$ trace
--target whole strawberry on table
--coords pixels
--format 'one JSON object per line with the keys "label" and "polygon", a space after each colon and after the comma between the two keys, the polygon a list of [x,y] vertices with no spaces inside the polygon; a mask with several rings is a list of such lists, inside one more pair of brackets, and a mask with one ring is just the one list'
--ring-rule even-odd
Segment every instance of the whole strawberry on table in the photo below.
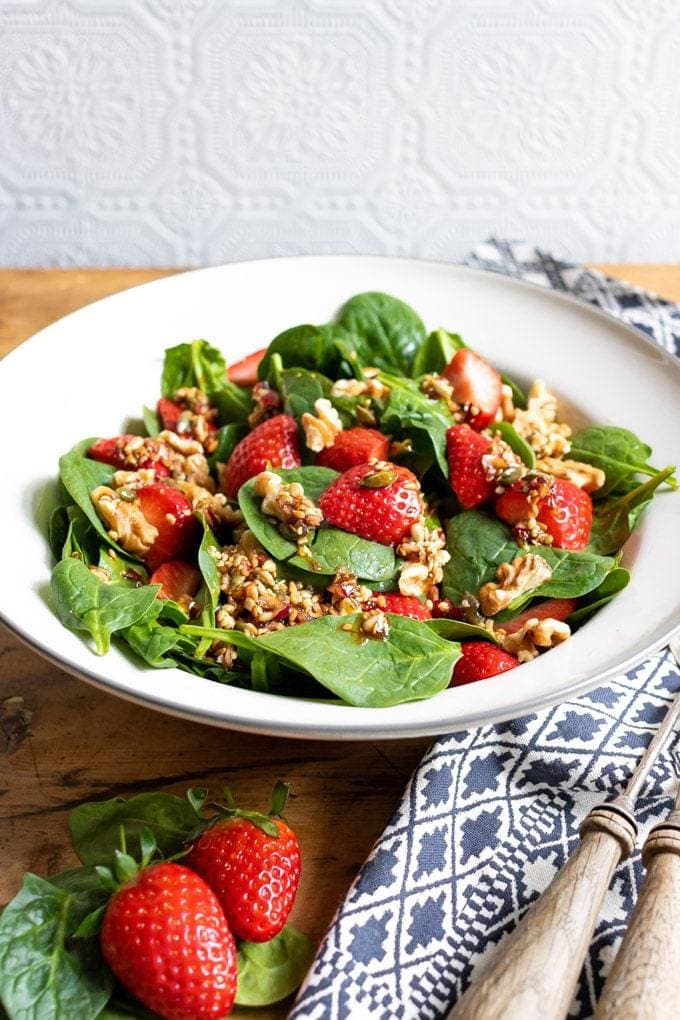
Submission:
{"label": "whole strawberry on table", "polygon": [[86,635],[101,655],[116,641],[126,643],[148,667],[179,667],[203,678],[285,696],[333,699],[355,706],[384,707],[431,696],[445,688],[501,674],[561,644],[629,582],[629,572],[618,563],[621,550],[657,490],[677,486],[673,468],[655,469],[647,444],[624,427],[593,424],[573,434],[549,385],[534,379],[525,391],[479,353],[484,337],[463,338],[442,328],[428,333],[416,311],[395,297],[371,292],[351,297],[331,323],[290,327],[257,352],[228,367],[219,351],[202,339],[166,350],[158,403],[143,412],[146,434],[87,438],[60,459],[63,500],[54,512],[49,535],[56,560],[51,589],[63,624]]}
{"label": "whole strawberry on table", "polygon": [[82,867],[43,879],[27,873],[22,887],[0,917],[0,1000],[9,1020],[95,1020],[156,1016],[172,1020],[217,1020],[228,1015],[234,1005],[265,1006],[287,997],[298,987],[313,957],[310,940],[287,924],[300,880],[301,861],[298,840],[283,816],[289,787],[277,782],[269,814],[237,807],[226,788],[224,803],[207,803],[207,791],[191,789],[184,798],[159,792],[81,805],[71,813],[68,826]]}

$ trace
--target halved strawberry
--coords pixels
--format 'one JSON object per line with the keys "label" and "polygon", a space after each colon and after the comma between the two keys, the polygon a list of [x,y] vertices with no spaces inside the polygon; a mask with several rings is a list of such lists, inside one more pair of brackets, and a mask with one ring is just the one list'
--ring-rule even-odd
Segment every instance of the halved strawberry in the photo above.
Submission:
{"label": "halved strawberry", "polygon": [[375,592],[374,598],[365,603],[368,609],[380,609],[385,612],[399,615],[418,620],[427,620],[432,618],[432,614],[426,605],[415,596],[405,596],[398,593],[383,593]]}
{"label": "halved strawberry", "polygon": [[267,349],[263,348],[256,351],[229,366],[227,370],[228,379],[240,386],[252,386],[257,382],[258,376],[258,368],[261,361],[265,354]]}
{"label": "halved strawberry", "polygon": [[455,665],[450,686],[458,686],[494,676],[517,667],[520,663],[517,658],[490,642],[484,641],[466,641],[461,644],[461,657]]}
{"label": "halved strawberry", "polygon": [[499,373],[482,356],[467,348],[461,348],[442,372],[452,385],[454,398],[466,411],[466,420],[476,431],[485,428],[495,417],[501,403],[502,383]]}
{"label": "halved strawberry", "polygon": [[[155,456],[150,456],[139,459],[126,454],[125,448],[129,442],[140,438],[127,434],[115,437],[99,439],[88,449],[88,456],[98,461],[120,469],[133,471],[142,468],[146,469],[153,468],[157,478],[169,477],[170,471],[166,464]],[[151,450],[156,440],[145,439],[144,444]]]}
{"label": "halved strawberry", "polygon": [[149,567],[153,572],[162,564],[168,561],[180,559],[189,559],[194,552],[199,539],[199,526],[190,503],[186,496],[178,490],[162,483],[154,483],[139,489],[137,493],[143,515],[158,531],[158,535],[146,558]]}
{"label": "halved strawberry", "polygon": [[565,621],[578,606],[580,600],[571,598],[554,598],[542,601],[527,609],[510,620],[497,625],[510,634],[515,633],[529,620],[534,618],[541,620],[550,618],[560,621]]}
{"label": "halved strawberry", "polygon": [[157,403],[157,413],[161,421],[163,428],[176,433],[179,419],[183,412],[183,408],[177,403],[165,397],[160,397]]}
{"label": "halved strawberry", "polygon": [[150,584],[160,584],[161,587],[157,595],[157,599],[178,601],[184,596],[194,596],[201,584],[201,574],[197,567],[185,560],[171,560],[161,564],[153,573],[150,578]]}
{"label": "halved strawberry", "polygon": [[469,509],[477,506],[491,498],[494,491],[494,483],[488,479],[484,470],[482,459],[491,447],[491,441],[465,424],[451,426],[447,431],[447,446],[450,474],[450,485],[462,506]]}
{"label": "halved strawberry", "polygon": [[241,486],[247,481],[268,467],[294,468],[301,465],[298,443],[298,428],[294,419],[287,415],[281,414],[266,420],[257,426],[236,445],[224,470],[223,479],[223,488],[228,497],[235,498]]}
{"label": "halved strawberry", "polygon": [[[564,479],[554,479],[546,494],[537,501],[536,519],[553,539],[553,545],[557,548],[573,550],[584,550],[588,544],[592,522],[592,503],[590,497],[583,489]],[[510,488],[497,499],[495,506],[497,515],[512,526],[521,526],[531,515],[531,504],[527,488],[536,481],[529,476]]]}
{"label": "halved strawberry", "polygon": [[419,484],[415,475],[407,468],[386,462],[379,461],[354,466],[334,480],[322,495],[319,504],[326,520],[341,529],[364,538],[387,545],[397,545],[409,532],[411,527],[422,515],[423,507]]}
{"label": "halved strawberry", "polygon": [[366,463],[371,460],[383,460],[388,456],[389,439],[376,429],[358,427],[341,431],[337,436],[333,445],[322,450],[315,458],[315,463],[342,472],[358,464]]}

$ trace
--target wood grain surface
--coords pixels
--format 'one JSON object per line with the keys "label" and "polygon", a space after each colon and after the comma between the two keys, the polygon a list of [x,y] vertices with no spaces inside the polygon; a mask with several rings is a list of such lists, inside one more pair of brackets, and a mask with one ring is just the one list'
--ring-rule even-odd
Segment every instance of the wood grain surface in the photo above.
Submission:
{"label": "wood grain surface", "polygon": [[[24,870],[48,873],[74,864],[65,827],[69,809],[86,800],[155,789],[181,793],[189,785],[208,785],[216,792],[227,779],[238,797],[264,805],[276,777],[288,780],[295,791],[288,815],[301,839],[304,860],[302,886],[294,914],[294,923],[317,939],[322,935],[345,891],[390,816],[410,774],[430,742],[426,739],[353,743],[327,743],[258,737],[186,722],[134,706],[100,692],[56,669],[0,628],[0,902],[14,895]],[[173,270],[0,270],[0,354],[4,354],[34,332],[76,308],[121,289],[166,275]],[[608,272],[680,300],[680,266],[608,266]],[[239,1011],[240,1017],[267,1020],[286,1016],[282,1005],[268,1009]]]}

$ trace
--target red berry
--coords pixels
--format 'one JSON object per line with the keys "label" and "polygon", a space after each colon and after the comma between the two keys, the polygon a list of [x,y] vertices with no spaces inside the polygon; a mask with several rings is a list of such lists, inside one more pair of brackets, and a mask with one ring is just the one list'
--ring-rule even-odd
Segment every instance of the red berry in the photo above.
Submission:
{"label": "red berry", "polygon": [[381,609],[385,612],[396,614],[418,620],[427,620],[432,618],[432,614],[426,605],[414,596],[406,596],[396,593],[374,593],[374,598],[366,603],[368,609]]}
{"label": "red berry", "polygon": [[186,861],[210,886],[216,895],[232,930],[238,938],[254,942],[267,942],[282,930],[291,911],[296,895],[301,869],[300,851],[297,837],[282,819],[269,819],[278,829],[278,837],[269,835],[247,818],[236,817],[222,822],[207,830],[193,845]]}
{"label": "red berry", "polygon": [[463,618],[462,610],[449,599],[445,598],[434,603],[432,611],[432,617],[437,618],[451,619],[461,621]]}
{"label": "red berry", "polygon": [[228,379],[240,386],[252,386],[257,382],[258,376],[258,368],[261,361],[265,354],[267,349],[263,348],[252,353],[241,360],[229,366],[227,370]]}
{"label": "red berry", "polygon": [[466,419],[474,429],[481,430],[494,420],[501,403],[502,383],[499,373],[481,356],[468,348],[461,348],[454,356],[442,373],[452,385],[454,399],[466,409]]}
{"label": "red berry", "polygon": [[365,463],[372,460],[383,460],[388,456],[389,439],[376,429],[358,427],[341,431],[337,436],[333,445],[326,448],[317,455],[315,460],[316,464],[343,472],[356,465]]}
{"label": "red berry", "polygon": [[160,397],[157,403],[157,414],[161,421],[163,428],[176,433],[179,419],[183,412],[183,408],[180,405],[165,397]]}
{"label": "red berry", "polygon": [[226,494],[231,498],[235,498],[241,486],[252,477],[269,467],[276,468],[293,468],[301,465],[298,443],[298,429],[295,420],[288,415],[282,414],[263,421],[236,445],[224,470],[223,487]]}
{"label": "red berry", "polygon": [[195,550],[198,541],[199,527],[190,502],[185,495],[173,487],[158,482],[138,489],[138,495],[143,515],[158,531],[158,535],[146,558],[149,568],[153,571],[168,560],[189,559]]}
{"label": "red berry", "polygon": [[490,450],[491,442],[488,438],[475,431],[467,425],[454,425],[447,430],[447,445],[451,487],[464,508],[476,507],[492,497],[494,490],[494,483],[487,478],[482,461],[483,456]]}
{"label": "red berry", "polygon": [[120,436],[98,440],[88,449],[88,456],[97,461],[108,464],[116,468],[133,471],[142,468],[153,468],[157,478],[166,477],[170,474],[169,467],[159,459],[160,453],[160,444],[154,439],[144,439],[144,445],[145,455],[140,458],[126,452],[127,445],[132,441],[139,442],[140,437],[126,434]]}
{"label": "red berry", "polygon": [[359,464],[342,474],[325,490],[319,502],[325,519],[331,524],[361,537],[387,545],[398,544],[408,533],[412,525],[421,517],[423,510],[419,484],[415,475],[405,467],[383,462]]}
{"label": "red berry", "polygon": [[193,596],[197,592],[202,580],[200,571],[192,564],[182,560],[172,560],[164,563],[154,571],[150,578],[150,584],[158,584],[162,585],[156,597],[162,600],[170,599],[178,602],[182,596]]}
{"label": "red berry", "polygon": [[[552,538],[554,547],[572,550],[584,550],[588,544],[592,522],[592,504],[589,494],[565,479],[554,479],[546,495],[538,500],[536,518]],[[526,486],[531,483],[524,479],[514,485],[496,500],[496,513],[501,519],[514,526],[521,525],[531,516],[531,505]]]}
{"label": "red berry", "polygon": [[551,618],[560,621],[565,621],[578,606],[578,599],[562,598],[555,598],[542,601],[527,609],[510,620],[499,625],[509,634],[515,633],[529,620],[533,618],[540,620]]}
{"label": "red berry", "polygon": [[105,912],[100,939],[104,958],[119,981],[150,1010],[169,1020],[217,1020],[228,1015],[233,1005],[237,982],[236,946],[218,899],[202,878],[188,868],[176,863],[164,862],[145,869],[133,880],[114,893]]}
{"label": "red berry", "polygon": [[484,641],[466,641],[461,644],[462,655],[454,667],[451,686],[458,686],[493,676],[514,668],[519,665],[518,659],[490,642]]}

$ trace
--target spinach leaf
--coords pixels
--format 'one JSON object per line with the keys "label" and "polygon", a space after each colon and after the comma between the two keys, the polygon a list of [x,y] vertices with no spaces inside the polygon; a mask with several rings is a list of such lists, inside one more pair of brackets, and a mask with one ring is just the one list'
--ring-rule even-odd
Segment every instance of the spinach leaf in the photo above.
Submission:
{"label": "spinach leaf", "polygon": [[501,382],[511,388],[513,403],[516,408],[526,409],[527,405],[527,398],[524,392],[514,380],[501,372]]}
{"label": "spinach leaf", "polygon": [[[297,553],[297,544],[284,538],[276,525],[271,522],[261,511],[262,498],[255,494],[252,479],[241,487],[238,496],[239,505],[244,516],[245,523],[268,552],[278,560],[285,560]],[[293,469],[280,469],[276,472],[287,483],[297,482],[302,485],[306,495],[316,503],[329,485],[338,477],[338,473],[328,468],[317,466],[307,466]]]}
{"label": "spinach leaf", "polygon": [[216,610],[219,602],[221,581],[214,553],[219,554],[221,549],[204,515],[199,513],[198,516],[203,532],[198,551],[198,566],[203,579],[203,585],[196,598],[203,608],[200,621],[207,626],[214,626]]}
{"label": "spinach leaf", "polygon": [[361,613],[338,617],[328,616],[309,621],[301,625],[262,635],[256,639],[258,648],[276,655],[290,664],[309,673],[323,686],[351,705],[366,707],[384,707],[431,696],[448,686],[454,664],[460,656],[459,645],[445,640],[420,621],[387,613],[390,626],[389,636],[383,641],[363,638],[359,632]]}
{"label": "spinach leaf", "polygon": [[334,575],[339,567],[344,567],[362,580],[374,582],[387,582],[394,579],[398,571],[398,563],[392,547],[368,540],[323,523],[310,544],[310,559],[295,554],[287,561],[293,566],[304,571]]}
{"label": "spinach leaf", "polygon": [[[159,618],[164,603],[158,600],[158,605],[142,621],[122,630],[119,635],[129,646],[133,652],[154,668],[162,668],[181,665],[180,655],[191,655],[195,649],[194,642],[178,630],[176,626],[168,626],[160,622]],[[181,612],[181,623],[185,623],[188,617]]]}
{"label": "spinach leaf", "polygon": [[[636,477],[640,474],[654,476],[659,472],[649,462],[652,449],[629,430],[613,426],[590,426],[575,435],[572,440],[570,455],[575,460],[592,464],[605,472],[606,480],[604,487],[597,492],[597,499],[603,498],[614,491],[627,490],[637,485]],[[677,481],[669,476],[665,482],[672,488],[677,488]]]}
{"label": "spinach leaf", "polygon": [[579,606],[568,618],[566,622],[572,627],[583,623],[594,613],[611,600],[629,584],[631,575],[627,569],[620,567],[615,567],[606,576],[599,586],[587,595]]}
{"label": "spinach leaf", "polygon": [[145,405],[144,404],[142,414],[144,426],[149,437],[154,437],[158,435],[162,429],[162,426],[157,411]]}
{"label": "spinach leaf", "polygon": [[246,426],[238,424],[233,423],[221,426],[217,434],[217,445],[214,452],[208,458],[208,463],[211,471],[215,472],[217,463],[227,463],[236,445],[246,435],[248,430]]}
{"label": "spinach leaf", "polygon": [[304,413],[316,414],[314,405],[316,400],[329,397],[331,385],[329,380],[318,373],[302,368],[296,367],[281,370],[277,380],[277,387],[282,398],[284,412],[299,421]]}
{"label": "spinach leaf", "polygon": [[[71,939],[81,922],[93,908],[93,896],[58,887],[28,872],[24,877],[22,888],[5,909],[0,922],[0,997],[9,1015],[27,1020],[95,1020],[109,998],[113,985],[112,974],[99,959],[97,939]],[[99,895],[97,906],[103,901]]]}
{"label": "spinach leaf", "polygon": [[66,507],[58,507],[51,516],[49,528],[50,545],[56,560],[72,557],[77,558],[88,564],[96,564],[100,558],[103,550],[109,547],[101,547],[101,539],[81,509],[77,505],[73,504]]}
{"label": "spinach leaf", "polygon": [[357,354],[364,365],[374,365],[389,372],[396,371],[410,376],[416,353],[426,339],[425,328],[419,316],[409,305],[390,295],[378,292],[367,292],[353,296],[341,309],[337,322],[340,328],[354,335]]}
{"label": "spinach leaf", "polygon": [[588,549],[593,552],[603,555],[617,552],[622,547],[629,537],[643,511],[653,498],[655,490],[673,474],[675,468],[671,466],[659,472],[646,482],[638,486],[622,496],[604,503],[596,503]]}
{"label": "spinach leaf", "polygon": [[200,817],[186,798],[159,792],[140,794],[127,799],[120,797],[79,805],[69,814],[69,829],[74,849],[83,864],[112,866],[116,849],[120,849],[121,826],[124,831],[128,853],[137,858],[141,852],[139,837],[145,828],[151,831],[163,856],[172,856],[182,849],[186,840],[200,823]]}
{"label": "spinach leaf", "polygon": [[82,561],[70,558],[57,563],[52,573],[51,588],[58,616],[63,624],[70,629],[86,631],[94,640],[97,653],[101,655],[109,651],[111,635],[136,623],[146,616],[154,603],[158,587],[146,585],[140,588],[114,583],[108,584],[100,580]]}
{"label": "spinach leaf", "polygon": [[298,988],[311,964],[314,954],[313,944],[307,936],[287,926],[277,936],[265,943],[239,942],[237,955],[238,977],[236,1004],[247,1006],[265,1006],[279,1001],[289,996]]}
{"label": "spinach leaf", "polygon": [[494,423],[490,426],[491,431],[499,433],[501,437],[520,458],[527,467],[534,470],[536,463],[535,454],[532,448],[519,434],[509,422],[502,421]]}
{"label": "spinach leaf", "polygon": [[413,430],[422,434],[431,449],[437,464],[444,477],[448,479],[448,469],[446,431],[455,423],[452,416],[443,402],[431,399],[422,392],[415,381],[381,373],[379,377],[390,389],[390,394],[380,422],[383,429],[401,440]]}
{"label": "spinach leaf", "polygon": [[199,339],[191,342],[181,344],[166,350],[161,380],[161,391],[163,396],[172,397],[175,391],[180,388],[196,386],[202,390],[218,410],[222,422],[241,422],[246,420],[251,408],[251,399],[249,390],[230,381],[226,373],[226,365],[223,355],[205,340]]}
{"label": "spinach leaf", "polygon": [[129,555],[115,542],[110,537],[96,511],[90,495],[95,488],[101,485],[109,486],[113,480],[114,468],[110,466],[86,457],[85,454],[95,440],[91,438],[82,441],[59,459],[60,478],[66,490],[75,503],[83,512],[95,530],[104,541],[123,555]]}
{"label": "spinach leaf", "polygon": [[483,627],[461,621],[440,618],[424,621],[428,627],[447,640],[457,641],[476,640],[486,640],[499,645],[498,639],[490,631]]}
{"label": "spinach leaf", "polygon": [[537,546],[521,549],[515,541],[509,528],[504,523],[477,510],[468,510],[451,519],[447,528],[447,548],[452,558],[444,567],[443,594],[457,604],[465,594],[475,594],[484,583],[493,580],[498,566],[528,552],[534,553],[544,558],[552,568],[552,577],[533,591],[525,593],[509,607],[516,612],[534,597],[580,597],[596,588],[615,564],[613,559],[590,552],[572,552],[545,546]]}
{"label": "spinach leaf", "polygon": [[[148,584],[149,576],[147,569],[138,561],[129,559],[120,555],[107,546],[99,546],[98,565],[107,571],[113,581],[126,586],[137,588],[144,584]],[[94,558],[89,562],[95,562]]]}
{"label": "spinach leaf", "polygon": [[276,385],[275,370],[273,360],[275,354],[279,356],[278,364],[283,368],[300,367],[315,371],[332,378],[337,376],[344,358],[334,336],[334,328],[332,324],[318,326],[309,324],[302,324],[288,329],[278,335],[270,343],[258,369],[258,379],[269,381],[271,385]]}
{"label": "spinach leaf", "polygon": [[441,374],[443,370],[449,363],[457,351],[465,346],[460,336],[440,328],[430,333],[424,342],[417,351],[413,363],[412,373],[414,377],[432,373]]}

